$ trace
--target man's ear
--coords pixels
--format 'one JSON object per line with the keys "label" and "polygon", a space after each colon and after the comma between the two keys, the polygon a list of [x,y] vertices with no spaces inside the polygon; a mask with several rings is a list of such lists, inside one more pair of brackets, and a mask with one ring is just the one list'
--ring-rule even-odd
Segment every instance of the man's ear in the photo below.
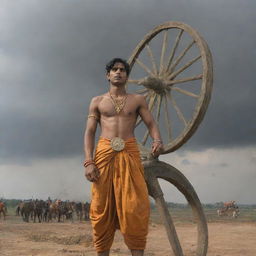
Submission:
{"label": "man's ear", "polygon": [[109,76],[109,72],[107,72],[106,75],[107,80],[110,81]]}

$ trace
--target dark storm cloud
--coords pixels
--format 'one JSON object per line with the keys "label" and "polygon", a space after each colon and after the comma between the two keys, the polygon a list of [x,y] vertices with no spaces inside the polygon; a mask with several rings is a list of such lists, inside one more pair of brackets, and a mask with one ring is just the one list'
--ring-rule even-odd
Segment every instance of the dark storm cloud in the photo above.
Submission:
{"label": "dark storm cloud", "polygon": [[226,147],[242,145],[255,144],[256,123],[254,119],[255,107],[255,91],[254,74],[256,69],[255,58],[256,32],[254,28],[256,21],[255,13],[256,5],[255,1],[219,1],[215,2],[194,0],[160,1],[149,0],[137,1],[59,1],[25,1],[1,1],[0,17],[0,69],[1,97],[0,101],[1,143],[0,153],[3,162],[9,159],[36,157],[49,157],[82,154],[82,141],[85,118],[90,98],[95,95],[105,92],[107,85],[104,75],[104,65],[110,58],[117,56],[128,58],[136,45],[148,31],[157,25],[169,20],[184,21],[199,30],[209,44],[214,60],[214,87],[211,103],[205,119],[196,134],[186,145],[195,149],[207,147]]}

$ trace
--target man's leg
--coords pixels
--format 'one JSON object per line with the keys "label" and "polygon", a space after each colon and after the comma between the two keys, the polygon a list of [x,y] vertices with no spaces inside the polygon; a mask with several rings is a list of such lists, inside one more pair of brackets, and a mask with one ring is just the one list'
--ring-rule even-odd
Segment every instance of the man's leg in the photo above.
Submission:
{"label": "man's leg", "polygon": [[[144,171],[141,162],[139,152],[137,148],[137,144],[132,142],[127,147],[127,151],[131,150],[131,153],[121,152],[118,159],[118,167],[120,178],[114,175],[113,180],[116,203],[117,214],[119,218],[120,230],[124,237],[125,243],[130,250],[132,256],[144,256],[144,249],[146,245],[146,239],[148,232],[148,227],[150,207],[148,196],[148,192],[143,173]],[[136,149],[138,154],[133,153]],[[120,179],[124,183],[120,184]],[[129,199],[133,197],[133,201]]]}
{"label": "man's leg", "polygon": [[98,256],[109,256],[109,250],[101,252],[98,252]]}
{"label": "man's leg", "polygon": [[143,256],[144,254],[144,250],[131,250],[132,256]]}

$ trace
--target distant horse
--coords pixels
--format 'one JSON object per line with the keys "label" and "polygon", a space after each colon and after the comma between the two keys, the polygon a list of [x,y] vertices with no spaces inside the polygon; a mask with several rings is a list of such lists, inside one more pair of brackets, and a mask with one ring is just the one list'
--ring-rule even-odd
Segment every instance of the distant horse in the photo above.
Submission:
{"label": "distant horse", "polygon": [[77,202],[76,204],[75,202],[75,210],[77,217],[78,220],[81,221],[82,221],[83,210],[82,203],[81,202]]}
{"label": "distant horse", "polygon": [[23,219],[23,221],[28,222],[29,222],[29,218],[33,213],[33,209],[34,209],[32,200],[27,200],[29,201],[23,201],[20,207],[20,212]]}
{"label": "distant horse", "polygon": [[5,221],[5,217],[6,215],[7,209],[4,203],[0,201],[0,220],[3,213],[3,218]]}
{"label": "distant horse", "polygon": [[43,217],[43,211],[44,201],[42,200],[37,200],[33,201],[33,221],[36,222],[36,218],[38,218],[38,221],[41,222]]}
{"label": "distant horse", "polygon": [[226,208],[227,207],[219,209],[218,208],[217,213],[219,217],[222,216],[230,216],[234,218],[237,218],[240,212],[238,206],[234,206],[236,207]]}
{"label": "distant horse", "polygon": [[224,202],[224,208],[228,208],[226,209],[231,208],[235,208],[236,204],[235,206],[235,201],[227,201],[229,202]]}
{"label": "distant horse", "polygon": [[91,204],[87,202],[83,204],[84,219],[85,220],[89,220],[90,205]]}

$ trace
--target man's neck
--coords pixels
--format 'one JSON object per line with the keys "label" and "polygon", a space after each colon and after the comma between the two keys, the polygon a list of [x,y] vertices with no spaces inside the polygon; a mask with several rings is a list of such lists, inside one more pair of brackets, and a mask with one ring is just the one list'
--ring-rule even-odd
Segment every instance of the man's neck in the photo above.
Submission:
{"label": "man's neck", "polygon": [[115,86],[114,86],[110,84],[109,94],[110,93],[112,95],[117,96],[115,97],[122,96],[123,96],[127,94],[126,92],[125,85],[119,87]]}

